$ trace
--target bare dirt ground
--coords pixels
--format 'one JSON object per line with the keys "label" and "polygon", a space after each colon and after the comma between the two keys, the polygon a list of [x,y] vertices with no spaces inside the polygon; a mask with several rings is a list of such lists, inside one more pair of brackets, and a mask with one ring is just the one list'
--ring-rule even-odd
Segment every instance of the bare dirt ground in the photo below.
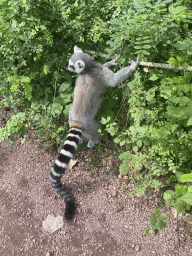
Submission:
{"label": "bare dirt ground", "polygon": [[[118,158],[111,154],[108,147],[103,155],[95,149],[84,150],[76,154],[77,164],[70,170],[69,168],[63,178],[63,182],[72,188],[78,205],[77,214],[73,220],[69,222],[64,221],[64,225],[52,234],[46,233],[41,224],[50,214],[63,216],[65,204],[52,188],[48,180],[48,176],[52,165],[58,153],[51,154],[39,149],[26,139],[20,141],[15,149],[10,147],[10,143],[6,141],[0,143],[0,238],[0,256],[7,256],[88,256],[192,256],[192,246],[190,228],[184,219],[176,219],[168,208],[164,211],[168,216],[167,226],[166,230],[160,231],[157,236],[147,237],[143,233],[143,229],[147,225],[154,207],[158,208],[159,196],[155,194],[147,199],[140,197],[129,198],[127,193],[123,189],[130,190],[133,185],[128,178],[123,186],[122,180],[115,175],[119,164]],[[0,118],[0,128],[3,124],[3,119]],[[96,159],[90,163],[89,159]]]}

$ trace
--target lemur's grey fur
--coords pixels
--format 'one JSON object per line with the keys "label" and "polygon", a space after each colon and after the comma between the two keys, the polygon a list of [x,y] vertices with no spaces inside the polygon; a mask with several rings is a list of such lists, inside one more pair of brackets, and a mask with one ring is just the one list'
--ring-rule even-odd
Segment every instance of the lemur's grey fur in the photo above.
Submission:
{"label": "lemur's grey fur", "polygon": [[95,121],[95,117],[101,104],[102,100],[101,96],[106,87],[114,87],[126,79],[135,69],[138,65],[138,62],[132,62],[130,66],[124,68],[116,73],[112,72],[109,68],[111,66],[116,65],[115,59],[106,63],[103,65],[96,64],[93,58],[87,54],[83,53],[82,49],[81,49],[76,46],[74,48],[74,53],[71,57],[67,69],[72,72],[75,72],[79,74],[77,78],[74,93],[74,98],[69,115],[69,123],[70,129],[63,147],[59,154],[57,159],[52,168],[49,177],[49,179],[53,187],[60,195],[64,200],[66,204],[65,213],[65,217],[68,221],[72,219],[76,211],[75,199],[61,182],[61,177],[65,170],[71,158],[72,158],[79,143],[83,142],[83,137],[89,139],[88,146],[90,148],[94,147],[95,144],[99,142],[99,135],[98,131],[101,127],[100,123]]}

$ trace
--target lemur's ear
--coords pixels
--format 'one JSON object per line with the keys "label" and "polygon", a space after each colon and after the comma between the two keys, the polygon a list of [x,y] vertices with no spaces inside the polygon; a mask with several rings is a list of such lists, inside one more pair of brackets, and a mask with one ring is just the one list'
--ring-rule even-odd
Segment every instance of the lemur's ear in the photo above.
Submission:
{"label": "lemur's ear", "polygon": [[79,52],[83,53],[82,49],[76,46],[74,46],[74,53],[78,53]]}

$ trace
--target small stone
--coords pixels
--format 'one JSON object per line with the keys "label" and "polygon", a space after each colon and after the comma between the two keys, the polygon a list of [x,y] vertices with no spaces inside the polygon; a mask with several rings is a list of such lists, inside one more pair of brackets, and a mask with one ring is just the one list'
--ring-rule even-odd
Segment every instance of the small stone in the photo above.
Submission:
{"label": "small stone", "polygon": [[171,207],[171,210],[174,217],[177,218],[178,217],[178,213],[176,209],[173,207]]}
{"label": "small stone", "polygon": [[140,246],[139,245],[135,245],[135,251],[139,251],[140,250]]}
{"label": "small stone", "polygon": [[63,226],[63,217],[59,215],[56,217],[55,217],[51,214],[49,214],[46,219],[42,222],[42,227],[43,225],[44,230],[50,233],[52,233],[59,229]]}
{"label": "small stone", "polygon": [[70,170],[74,167],[72,166],[75,166],[78,161],[76,160],[71,159],[68,165],[68,167]]}
{"label": "small stone", "polygon": [[112,193],[112,197],[117,197],[117,190],[114,190]]}
{"label": "small stone", "polygon": [[124,206],[120,205],[122,206],[120,206],[116,208],[116,212],[119,212],[123,210],[124,208]]}
{"label": "small stone", "polygon": [[21,145],[25,143],[26,142],[26,138],[23,138],[20,143],[21,143]]}

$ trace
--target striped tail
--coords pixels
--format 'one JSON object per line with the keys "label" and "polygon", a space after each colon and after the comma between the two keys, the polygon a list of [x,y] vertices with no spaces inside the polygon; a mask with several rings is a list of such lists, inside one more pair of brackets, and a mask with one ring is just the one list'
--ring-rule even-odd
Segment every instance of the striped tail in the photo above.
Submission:
{"label": "striped tail", "polygon": [[77,149],[79,143],[82,139],[82,130],[78,128],[72,128],[70,129],[63,147],[59,154],[57,159],[54,164],[52,168],[49,176],[49,180],[53,187],[64,200],[66,204],[65,211],[65,219],[67,220],[71,220],[75,214],[76,210],[75,200],[74,196],[70,194],[69,190],[61,183],[61,177],[65,172],[66,167],[67,167],[70,160],[71,159],[72,159],[76,149]]}

